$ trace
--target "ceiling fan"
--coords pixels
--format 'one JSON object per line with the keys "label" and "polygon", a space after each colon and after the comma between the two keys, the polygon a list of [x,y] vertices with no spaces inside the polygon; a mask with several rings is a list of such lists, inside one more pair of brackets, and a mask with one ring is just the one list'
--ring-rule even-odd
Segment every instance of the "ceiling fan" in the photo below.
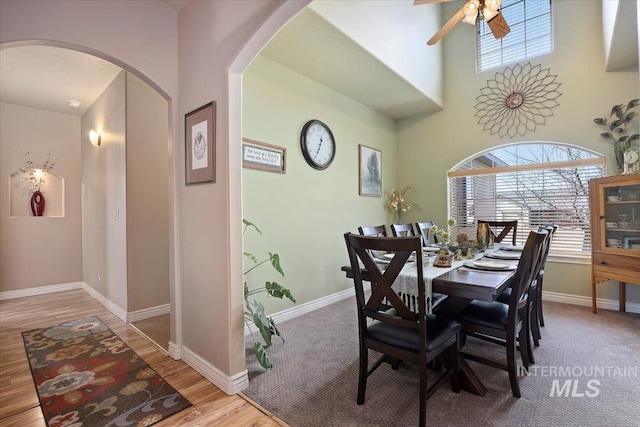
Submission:
{"label": "ceiling fan", "polygon": [[[434,35],[427,43],[429,46],[435,44],[460,21],[474,25],[481,15],[484,18],[496,39],[502,38],[511,31],[500,11],[502,0],[468,0],[458,12],[439,30]],[[445,2],[450,0],[414,0],[414,5]]]}

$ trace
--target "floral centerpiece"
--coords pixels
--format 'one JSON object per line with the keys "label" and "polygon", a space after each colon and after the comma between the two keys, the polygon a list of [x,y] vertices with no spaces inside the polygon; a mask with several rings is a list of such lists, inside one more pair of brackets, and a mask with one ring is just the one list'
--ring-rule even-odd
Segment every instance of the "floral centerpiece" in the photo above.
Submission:
{"label": "floral centerpiece", "polygon": [[636,133],[630,134],[627,128],[628,124],[639,114],[634,110],[639,104],[639,99],[632,99],[626,106],[623,104],[613,106],[608,116],[593,119],[596,124],[609,130],[599,135],[605,140],[610,141],[613,145],[617,167],[619,172],[623,171],[624,163],[624,152],[631,147],[635,141],[640,140],[640,134]]}
{"label": "floral centerpiece", "polygon": [[476,241],[470,240],[468,234],[464,232],[456,233],[452,230],[456,223],[455,219],[451,218],[447,222],[447,230],[440,228],[436,225],[431,226],[430,230],[436,238],[439,244],[447,247],[452,252],[456,252],[459,248],[464,256],[467,254],[468,250],[472,250],[481,249]]}
{"label": "floral centerpiece", "polygon": [[416,192],[416,189],[412,186],[407,186],[402,189],[398,191],[398,190],[393,189],[389,195],[387,202],[387,209],[397,215],[398,223],[402,223],[401,217],[403,213],[407,212],[413,208],[421,210],[420,206],[415,202],[411,202],[407,200],[406,193],[409,191]]}

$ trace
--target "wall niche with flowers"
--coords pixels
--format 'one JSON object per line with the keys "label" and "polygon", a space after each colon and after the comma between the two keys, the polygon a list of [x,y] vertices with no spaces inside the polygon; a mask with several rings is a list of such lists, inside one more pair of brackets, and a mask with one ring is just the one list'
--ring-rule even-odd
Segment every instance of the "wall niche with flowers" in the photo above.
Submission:
{"label": "wall niche with flowers", "polygon": [[49,154],[43,164],[33,161],[28,151],[25,155],[24,165],[10,176],[10,217],[64,217],[64,178],[53,171],[54,164]]}

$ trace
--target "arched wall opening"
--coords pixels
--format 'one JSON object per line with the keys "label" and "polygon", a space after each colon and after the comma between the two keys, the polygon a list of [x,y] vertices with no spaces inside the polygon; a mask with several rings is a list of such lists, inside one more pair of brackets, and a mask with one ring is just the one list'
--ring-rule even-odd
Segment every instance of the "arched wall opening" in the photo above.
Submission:
{"label": "arched wall opening", "polygon": [[[163,215],[169,218],[166,224],[169,244],[166,249],[166,255],[169,265],[167,278],[168,286],[165,290],[169,294],[170,330],[166,332],[171,335],[171,341],[174,342],[180,339],[178,332],[179,328],[175,326],[179,318],[177,311],[179,307],[175,303],[175,285],[177,281],[174,264],[176,219],[172,209],[175,205],[174,170],[173,146],[174,140],[173,134],[174,124],[173,116],[174,100],[162,87],[146,75],[126,62],[98,50],[79,44],[53,40],[30,39],[32,40],[8,41],[0,43],[0,50],[30,46],[44,46],[70,50],[97,57],[116,65],[140,81],[152,91],[158,99],[162,99],[166,105],[166,116],[164,122],[166,122],[166,149],[159,147],[160,153],[165,150],[166,154],[160,154],[167,162],[163,167],[168,172],[165,180],[166,192],[168,199]],[[134,317],[128,318],[127,313],[132,307],[115,307],[109,304],[111,295],[101,295],[105,298],[101,302],[117,314],[122,320],[133,321]],[[87,142],[83,135],[78,137],[83,145]]]}

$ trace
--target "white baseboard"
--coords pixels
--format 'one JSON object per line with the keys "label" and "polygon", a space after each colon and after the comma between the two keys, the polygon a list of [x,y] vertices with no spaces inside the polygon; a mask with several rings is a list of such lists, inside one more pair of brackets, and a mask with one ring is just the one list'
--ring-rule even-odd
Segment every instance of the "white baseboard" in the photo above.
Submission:
{"label": "white baseboard", "polygon": [[[269,316],[273,318],[274,322],[277,324],[281,322],[286,321],[324,307],[355,295],[355,290],[352,286],[351,288],[320,298],[316,300],[281,311]],[[257,331],[253,322],[249,322],[249,326],[245,325],[245,336],[250,334],[252,330]],[[370,284],[365,284],[365,292],[370,289]]]}
{"label": "white baseboard", "polygon": [[83,289],[84,282],[70,282],[68,283],[59,284],[23,289],[10,291],[0,292],[0,300],[6,300],[46,294],[79,289]]}
{"label": "white baseboard", "polygon": [[[592,301],[590,297],[559,293],[543,291],[542,296],[543,301],[548,301],[581,306],[592,306]],[[607,299],[597,298],[596,303],[598,308],[619,311],[619,301]],[[627,302],[626,305],[626,311],[633,313],[640,313],[640,304]]]}
{"label": "white baseboard", "polygon": [[126,317],[128,323],[130,323],[162,315],[170,314],[170,304],[167,303],[162,305],[134,311],[132,312],[128,312]]}
{"label": "white baseboard", "polygon": [[237,394],[243,390],[248,386],[248,372],[246,369],[239,373],[230,377],[225,374],[192,351],[183,346],[181,350],[182,356],[182,360],[202,375],[208,380],[219,388],[225,393],[229,395]]}
{"label": "white baseboard", "polygon": [[113,314],[125,323],[127,323],[127,315],[126,311],[121,308],[105,297],[97,291],[82,281],[82,289],[104,306]]}
{"label": "white baseboard", "polygon": [[168,352],[169,356],[176,360],[180,360],[181,358],[181,346],[178,345],[173,342],[170,341],[168,344]]}

